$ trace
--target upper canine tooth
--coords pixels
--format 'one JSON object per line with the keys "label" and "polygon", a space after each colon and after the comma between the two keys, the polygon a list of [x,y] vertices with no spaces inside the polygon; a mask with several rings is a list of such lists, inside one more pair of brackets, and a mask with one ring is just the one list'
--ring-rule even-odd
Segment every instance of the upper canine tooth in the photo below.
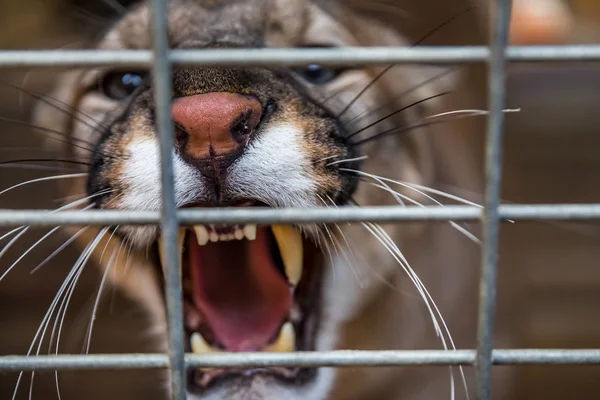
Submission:
{"label": "upper canine tooth", "polygon": [[197,241],[198,245],[202,246],[207,244],[209,240],[209,235],[208,231],[205,226],[201,225],[196,225],[193,227],[196,234]]}
{"label": "upper canine tooth", "polygon": [[293,326],[291,322],[286,322],[281,329],[278,337],[274,343],[266,347],[264,351],[269,352],[293,352],[295,349],[295,331]]}
{"label": "upper canine tooth", "polygon": [[287,278],[292,285],[296,286],[299,282],[301,278],[303,269],[303,245],[300,231],[292,226],[288,225],[272,225],[271,228],[274,235],[275,236],[284,265]]}
{"label": "upper canine tooth", "polygon": [[[180,272],[182,268],[183,246],[184,246],[186,232],[184,228],[180,228],[178,238],[178,250],[179,252],[178,265]],[[157,239],[158,244],[158,248],[161,265],[162,269],[163,269],[163,273],[166,273],[165,266],[166,264],[163,252],[163,239],[162,235]]]}
{"label": "upper canine tooth", "polygon": [[245,236],[248,240],[254,240],[256,239],[256,235],[257,227],[255,224],[247,224],[249,225],[245,225],[243,229],[243,232]]}
{"label": "upper canine tooth", "polygon": [[200,333],[196,332],[193,332],[190,338],[190,341],[192,352],[196,354],[215,353],[219,352],[219,350],[212,347],[207,343]]}

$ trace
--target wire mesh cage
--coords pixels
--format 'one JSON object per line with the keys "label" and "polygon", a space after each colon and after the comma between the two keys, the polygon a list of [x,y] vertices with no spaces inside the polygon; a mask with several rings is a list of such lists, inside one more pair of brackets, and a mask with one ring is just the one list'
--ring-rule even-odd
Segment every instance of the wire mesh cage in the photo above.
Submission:
{"label": "wire mesh cage", "polygon": [[[491,398],[491,373],[494,365],[521,364],[600,364],[600,350],[543,350],[539,349],[505,350],[492,349],[493,338],[499,226],[504,220],[579,220],[600,219],[600,204],[516,205],[500,205],[500,197],[505,68],[508,62],[576,61],[600,61],[600,46],[507,47],[511,0],[493,1],[492,41],[489,47],[393,48],[285,49],[169,50],[167,38],[166,0],[153,0],[153,49],[149,51],[0,51],[0,67],[50,67],[119,66],[152,68],[161,148],[162,211],[65,211],[50,213],[40,210],[0,210],[0,227],[78,225],[159,224],[163,233],[163,252],[166,262],[166,295],[169,326],[169,353],[164,355],[156,354],[21,356],[0,356],[0,371],[21,371],[87,369],[170,368],[172,398],[185,399],[185,369],[192,367],[268,367],[281,366],[304,367],[336,366],[474,365],[476,369],[476,398],[482,400]],[[489,114],[487,126],[485,203],[483,208],[473,206],[375,207],[320,209],[244,209],[178,210],[175,203],[172,157],[173,138],[170,113],[171,69],[172,65],[217,66],[300,66],[314,62],[324,65],[428,63],[467,63],[484,62],[489,64]],[[482,221],[483,230],[477,348],[472,350],[368,351],[345,351],[282,353],[185,354],[183,341],[183,323],[182,286],[178,269],[177,237],[180,224],[358,222],[362,221],[381,222],[421,221]]]}

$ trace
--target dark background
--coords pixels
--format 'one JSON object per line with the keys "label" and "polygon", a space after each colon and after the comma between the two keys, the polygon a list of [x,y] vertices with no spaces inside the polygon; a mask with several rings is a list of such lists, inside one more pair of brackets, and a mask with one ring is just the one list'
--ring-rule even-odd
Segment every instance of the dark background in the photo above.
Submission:
{"label": "dark background", "polygon": [[[600,66],[592,64],[571,64],[549,65],[512,65],[508,83],[509,93],[507,107],[522,107],[522,113],[509,115],[506,128],[503,197],[506,203],[571,203],[600,202]],[[596,223],[537,223],[519,222],[502,226],[498,321],[499,329],[508,329],[516,348],[600,348],[600,225]],[[35,275],[28,272],[68,238],[58,232],[41,245],[0,284],[0,354],[25,354],[41,319],[77,254],[75,247],[64,252]],[[0,49],[76,47],[82,36],[105,25],[113,10],[101,1],[2,0],[0,19]],[[512,399],[596,399],[600,390],[600,367],[580,366],[513,367],[517,379]],[[63,399],[151,399],[160,397],[158,374],[150,371],[66,372],[59,374]],[[91,352],[153,352],[151,335],[146,331],[144,314],[120,294],[107,292],[96,321]],[[100,281],[99,273],[90,265],[79,282],[67,316],[61,342],[61,353],[80,353],[93,299]],[[42,151],[40,134],[14,124],[0,123],[0,160],[55,156]],[[0,208],[56,208],[60,196],[53,182],[29,185],[0,196]],[[577,22],[566,41],[573,43],[591,43],[600,38],[600,8],[595,0],[571,1]],[[31,110],[31,98],[2,85],[0,89],[0,116],[27,120]],[[52,82],[57,73],[49,71],[0,71],[0,80],[44,91]],[[47,173],[24,169],[0,168],[0,190],[25,180],[40,177]],[[0,274],[46,231],[32,229],[0,262]],[[33,399],[56,398],[53,373],[37,373],[35,379]],[[11,399],[17,374],[0,374],[0,400]],[[29,374],[24,374],[19,399],[27,398],[30,381]],[[453,189],[455,193],[480,202],[482,196]]]}

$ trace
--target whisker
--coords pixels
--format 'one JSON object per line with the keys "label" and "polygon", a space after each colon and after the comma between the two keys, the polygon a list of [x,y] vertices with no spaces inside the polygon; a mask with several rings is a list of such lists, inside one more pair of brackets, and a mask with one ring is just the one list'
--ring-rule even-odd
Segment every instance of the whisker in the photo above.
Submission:
{"label": "whisker", "polygon": [[415,106],[436,98],[449,94],[451,92],[443,92],[438,94],[433,95],[412,103],[401,108],[397,110],[358,130],[345,137],[349,139],[368,129],[393,116]]}
{"label": "whisker", "polygon": [[15,228],[6,233],[2,236],[0,236],[0,241],[13,234],[24,228],[25,228],[25,226],[22,226]]}
{"label": "whisker", "polygon": [[[64,291],[71,277],[75,274],[77,270],[76,268],[72,268],[67,277],[59,289],[48,310],[42,320],[36,332],[26,355],[30,356],[39,337],[40,339],[40,343],[43,338],[49,322],[59,301],[60,297]],[[17,395],[19,386],[24,373],[22,370],[18,376],[13,395],[12,400],[15,400]],[[86,250],[90,248],[92,244],[90,242],[80,257],[81,260]],[[33,384],[34,371],[32,372],[31,386]],[[39,346],[37,353],[39,356]],[[41,339],[40,334],[42,334]]]}
{"label": "whisker", "polygon": [[434,81],[459,70],[461,67],[453,67],[447,69],[420,83],[406,90],[399,94],[394,96],[390,101],[374,109],[364,111],[346,122],[346,124],[350,124],[357,120],[362,119],[387,107],[391,105],[396,104],[397,100],[402,98],[408,94],[413,92]]}
{"label": "whisker", "polygon": [[[460,225],[453,221],[449,221],[449,223],[452,227],[458,231],[470,240],[477,244],[481,244],[480,238],[478,238],[466,228]],[[380,188],[389,192],[393,194],[401,196],[405,198],[415,205],[421,207],[425,207],[424,205],[407,196],[403,195],[396,191],[392,190],[389,186],[385,185],[386,187],[375,184],[366,182],[373,186]],[[432,200],[437,204],[443,207],[444,205],[440,203],[435,200]]]}
{"label": "whisker", "polygon": [[[33,98],[69,115],[90,128],[94,131],[98,131],[100,128],[109,129],[109,126],[87,114],[75,107],[58,99],[45,94],[43,94],[6,82],[1,82],[5,85],[11,87],[16,90],[20,91],[20,94],[26,94]],[[90,121],[88,121],[81,117],[82,115]],[[23,102],[21,98],[19,102]]]}
{"label": "whisker", "polygon": [[93,152],[93,149],[80,146],[78,146],[72,143],[74,141],[78,142],[82,142],[91,146],[94,146],[94,143],[81,139],[71,137],[71,135],[65,133],[57,130],[33,124],[29,122],[11,118],[0,116],[0,121],[17,125],[25,126],[31,128],[45,132],[61,136],[70,140],[64,142],[64,143],[71,144],[86,150]]}
{"label": "whisker", "polygon": [[[488,115],[490,111],[479,109],[464,109],[462,110],[455,110],[441,113],[429,116],[423,118],[424,120],[429,119],[441,117],[450,115],[463,114],[467,114],[467,116]],[[521,108],[517,108],[515,109],[505,109],[501,111],[504,113],[512,113],[521,112]]]}
{"label": "whisker", "polygon": [[13,163],[16,164],[23,162],[54,162],[71,164],[80,165],[91,166],[91,164],[87,162],[77,160],[61,159],[49,159],[34,158],[30,159],[21,159],[4,161],[0,162],[0,165],[9,164]]}
{"label": "whisker", "polygon": [[54,180],[73,178],[78,178],[87,177],[89,173],[76,173],[74,174],[70,174],[58,175],[40,178],[38,178],[20,183],[10,187],[1,191],[0,190],[0,195],[19,187],[32,183]]}
{"label": "whisker", "polygon": [[39,171],[58,172],[74,172],[79,171],[71,168],[47,166],[32,164],[28,164],[14,163],[16,164],[8,163],[3,163],[0,168],[12,169],[31,170]]}
{"label": "whisker", "polygon": [[[82,273],[93,252],[96,248],[100,241],[104,236],[109,229],[108,227],[105,227],[97,236],[92,245],[85,256],[85,257],[78,267],[79,269],[76,276],[72,280],[71,288],[65,297],[66,301],[59,326],[56,338],[55,355],[59,353],[60,338],[64,323],[64,321],[68,308],[71,299],[74,292],[74,289],[79,280]],[[60,392],[58,380],[58,371],[55,371],[55,377],[57,393],[60,398]],[[60,312],[60,310],[57,314],[57,319]]]}
{"label": "whisker", "polygon": [[[422,195],[436,204],[441,206],[445,206],[434,198],[415,188],[383,177],[357,170],[345,168],[339,168],[342,170],[359,174],[370,178],[376,180],[381,183],[381,181],[390,181],[414,191]],[[449,224],[472,241],[480,245],[480,240],[474,235],[466,229],[453,221],[449,221]],[[374,186],[390,192],[390,193],[395,194],[403,198],[420,207],[424,207],[424,205],[409,197],[391,189],[388,185],[384,185],[384,187],[372,184]]]}
{"label": "whisker", "polygon": [[50,236],[55,232],[61,228],[61,226],[57,226],[44,235],[24,252],[11,265],[1,276],[0,274],[0,283],[6,275],[25,257],[42,242]]}
{"label": "whisker", "polygon": [[[94,324],[96,317],[101,295],[107,279],[110,270],[118,257],[123,245],[122,241],[118,250],[113,251],[103,275],[97,294],[94,304],[89,324],[88,332],[87,336],[85,354],[89,354],[89,352]],[[118,225],[113,231],[110,237],[107,242],[107,247],[115,233],[118,228]]]}
{"label": "whisker", "polygon": [[[445,321],[435,302],[426,288],[414,270],[410,266],[402,253],[393,241],[380,225],[370,223],[363,223],[363,226],[372,233],[396,260],[401,266],[407,274],[417,289],[424,301],[429,311],[435,329],[445,350],[449,350],[446,341],[445,336],[440,326],[437,318],[439,317],[452,348],[456,349],[455,345],[449,330]],[[451,396],[453,400],[455,396],[453,367],[449,367],[450,374]],[[469,398],[464,372],[462,366],[459,366],[467,399]],[[375,234],[375,231],[379,233],[379,235]],[[433,311],[435,308],[435,314]]]}
{"label": "whisker", "polygon": [[[22,226],[17,228],[16,228],[4,235],[0,240],[5,237],[21,229],[23,230],[11,240],[0,252],[0,260],[4,255],[14,244],[24,234],[29,230],[30,226]],[[91,198],[103,194],[102,191],[95,194],[76,201],[70,203],[50,212],[51,213],[57,212],[62,210],[71,208],[76,207],[83,203],[87,201]],[[16,261],[8,270],[4,272],[0,278],[0,282],[6,275],[16,264]],[[62,226],[57,226],[59,227],[54,228],[51,232],[42,238],[41,240],[45,238],[56,230]],[[93,207],[93,204],[92,204],[82,209],[85,210]],[[21,260],[27,252],[21,256],[17,262]],[[32,246],[37,246],[38,242]],[[39,265],[35,270],[39,269]]]}
{"label": "whisker", "polygon": [[[37,241],[16,260],[0,277],[0,283],[4,278],[24,257],[38,245],[48,237],[63,226],[57,226],[51,230],[43,236]],[[29,229],[29,227],[25,227],[22,232],[18,235],[10,242],[5,247],[0,254],[0,259],[8,249],[22,235]],[[73,202],[70,204],[54,211],[58,211],[65,208],[72,207]],[[82,209],[85,210],[90,208],[94,205],[91,205]],[[39,269],[39,265],[36,269]]]}
{"label": "whisker", "polygon": [[[398,64],[391,64],[385,68],[378,74],[354,97],[338,115],[338,119],[345,114],[365,92],[375,84],[381,77]],[[428,32],[413,44],[410,48],[414,47],[420,44],[444,27],[468,12],[472,11],[475,7],[470,7],[455,15],[449,19],[441,23]]]}
{"label": "whisker", "polygon": [[[330,248],[327,240],[325,236],[325,234],[324,233],[322,237],[323,239],[322,244],[326,251],[332,267],[332,273],[335,280],[336,278],[336,272],[335,265],[332,252]],[[321,196],[317,194],[317,196],[324,206],[329,206]],[[327,228],[325,224],[324,225],[323,223],[322,228],[329,236],[331,239],[331,234]]]}
{"label": "whisker", "polygon": [[[363,289],[364,285],[363,281],[359,275],[358,271],[358,267],[353,263],[349,259],[347,254],[342,248],[339,242],[335,238],[335,237],[327,227],[328,226],[324,225],[325,230],[329,236],[333,246],[336,253],[341,253],[344,258],[348,264],[360,288]],[[334,224],[343,236],[345,237],[342,232],[338,224]],[[333,205],[333,206],[337,208],[337,206],[333,200],[330,197],[329,199]],[[326,206],[327,206],[327,202],[323,201]]]}
{"label": "whisker", "polygon": [[348,159],[339,160],[328,163],[326,166],[330,166],[342,163],[352,162],[356,161],[360,161],[368,159],[369,158],[370,157],[367,155],[362,156]]}
{"label": "whisker", "polygon": [[[20,232],[7,243],[0,252],[0,258],[2,258],[6,253],[19,239],[21,237],[28,231],[29,227],[20,227],[16,229],[22,229],[21,232]],[[1,275],[4,276],[5,274]]]}
{"label": "whisker", "polygon": [[[424,117],[421,121],[412,125],[401,126],[384,131],[373,135],[357,142],[351,143],[355,146],[359,146],[374,140],[378,140],[391,134],[400,134],[419,128],[459,120],[464,118],[481,116],[485,114],[471,112],[466,114],[458,115],[447,115],[452,118],[441,117],[438,121],[438,116],[434,115],[428,117]],[[507,109],[503,112],[517,112],[521,109]]]}
{"label": "whisker", "polygon": [[88,225],[77,232],[66,241],[49,256],[44,259],[43,261],[30,271],[30,275],[33,275],[35,273],[45,265],[58,254],[74,241],[90,227]]}

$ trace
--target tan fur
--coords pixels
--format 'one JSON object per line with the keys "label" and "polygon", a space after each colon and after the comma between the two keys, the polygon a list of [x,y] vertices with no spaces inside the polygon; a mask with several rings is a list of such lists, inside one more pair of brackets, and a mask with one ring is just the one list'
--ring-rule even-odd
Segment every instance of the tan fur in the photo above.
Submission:
{"label": "tan fur", "polygon": [[[256,27],[264,27],[265,45],[276,47],[292,47],[308,45],[365,46],[393,46],[413,43],[435,26],[457,14],[466,7],[466,1],[428,1],[376,2],[414,15],[404,23],[366,1],[252,0],[243,1],[173,0],[170,19],[170,37],[175,48],[209,47],[216,36],[235,45],[242,38],[251,38],[241,46],[252,46]],[[381,244],[360,225],[348,227],[340,224],[340,229],[330,227],[342,244],[346,239],[357,256],[355,265],[349,265],[341,254],[335,257],[336,264],[325,271],[323,307],[317,346],[318,350],[339,349],[407,349],[440,348],[425,307],[407,276]],[[433,187],[442,183],[480,191],[480,155],[483,133],[482,121],[463,120],[454,123],[424,128],[363,146],[360,153],[369,156],[360,170],[388,178]],[[438,304],[459,347],[472,348],[474,344],[478,247],[447,225],[399,224],[384,227],[386,231],[402,251]],[[227,390],[220,398],[237,399],[342,399],[421,400],[449,398],[448,370],[444,368],[406,368],[366,369],[354,368],[336,371],[322,370],[313,391],[271,391],[272,381],[257,382],[251,387]],[[408,110],[366,132],[370,134],[413,123],[441,111],[481,106],[482,71],[469,72],[469,87],[458,73],[451,79],[437,79],[417,90],[409,89],[440,72],[441,68],[418,66],[397,66],[384,75],[348,112],[347,119],[392,102],[365,121],[373,121],[398,108],[453,87],[460,89],[457,93]],[[317,185],[320,198],[341,191],[340,177],[328,173],[321,158],[346,156],[342,148],[316,134],[328,126],[303,99],[289,87],[281,86],[282,109],[275,122],[287,123],[304,132],[301,150],[312,163],[306,174]],[[126,150],[133,141],[154,136],[143,109],[133,111],[129,120],[123,123],[121,134],[109,140],[104,149],[118,156],[102,176],[114,184],[116,191],[103,204],[103,208],[121,208],[118,196],[129,188],[118,185],[128,155]],[[153,267],[141,254],[136,255],[127,278],[117,276],[114,283],[144,305],[159,326],[164,326],[164,313],[159,296],[160,283]],[[335,115],[384,67],[370,67],[346,72],[341,78],[324,87],[307,86],[306,90],[318,101],[338,93],[327,105]],[[141,5],[118,23],[97,46],[104,49],[149,48],[148,10]],[[204,79],[220,80],[220,90],[241,93],[249,91],[236,77],[240,70],[232,69],[188,73],[175,71],[176,88],[178,78],[184,94],[195,94],[213,90],[204,86]],[[60,99],[73,103],[85,113],[110,119],[107,110],[120,107],[90,95],[78,98],[76,94],[81,82],[75,73],[66,76],[60,87]],[[484,37],[476,22],[476,10],[441,31],[429,43],[480,44]],[[353,197],[362,205],[397,204],[395,199],[383,190],[361,183]],[[37,119],[58,130],[71,126],[73,138],[91,140],[91,132],[80,124],[49,117],[41,107]],[[394,186],[396,190],[420,202],[427,200],[411,189]],[[256,79],[274,79],[272,75],[257,68]],[[457,393],[462,396],[461,379],[455,370]],[[93,237],[90,233],[82,242],[87,243]],[[164,350],[165,340],[156,344]]]}

